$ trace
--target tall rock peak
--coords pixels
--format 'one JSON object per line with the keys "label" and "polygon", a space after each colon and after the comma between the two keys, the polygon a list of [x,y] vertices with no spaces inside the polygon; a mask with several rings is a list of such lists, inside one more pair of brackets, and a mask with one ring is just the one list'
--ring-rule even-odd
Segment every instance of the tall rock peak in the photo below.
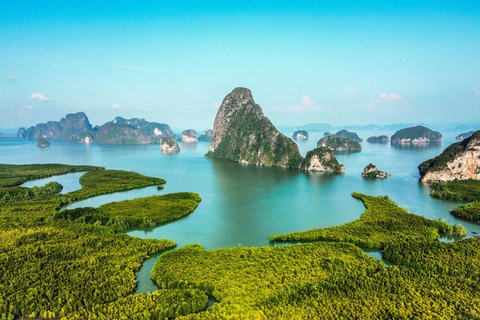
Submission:
{"label": "tall rock peak", "polygon": [[229,94],[224,99],[218,111],[214,124],[212,140],[210,146],[209,151],[205,156],[209,158],[218,158],[225,159],[251,165],[293,168],[300,168],[303,159],[295,142],[278,131],[268,118],[264,116],[262,109],[254,100],[250,90],[246,88],[236,88]]}
{"label": "tall rock peak", "polygon": [[261,107],[255,103],[251,92],[248,88],[238,87],[225,97],[217,113],[214,124],[214,128],[211,142],[209,150],[211,152],[215,152],[225,135],[227,129],[230,125],[230,121],[234,118],[247,114],[255,114],[262,117],[264,116]]}

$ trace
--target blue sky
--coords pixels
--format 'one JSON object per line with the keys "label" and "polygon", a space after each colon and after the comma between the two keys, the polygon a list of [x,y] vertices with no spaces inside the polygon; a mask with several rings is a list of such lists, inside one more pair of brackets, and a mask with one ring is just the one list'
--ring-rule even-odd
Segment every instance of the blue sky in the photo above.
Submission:
{"label": "blue sky", "polygon": [[480,119],[480,1],[158,1],[0,1],[0,93],[0,127],[29,126],[50,120],[58,120],[68,113],[84,111],[93,125],[102,124],[116,116],[144,118],[151,121],[168,123],[174,130],[211,128],[219,105],[227,94],[237,86],[248,87],[266,115],[278,126],[325,122],[338,126],[355,124],[413,122],[471,122]]}

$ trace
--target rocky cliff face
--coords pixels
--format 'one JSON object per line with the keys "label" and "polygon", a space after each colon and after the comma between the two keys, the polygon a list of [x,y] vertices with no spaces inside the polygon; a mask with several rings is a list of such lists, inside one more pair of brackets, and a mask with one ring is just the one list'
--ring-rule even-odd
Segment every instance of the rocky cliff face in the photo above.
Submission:
{"label": "rocky cliff face", "polygon": [[330,148],[322,147],[307,152],[305,159],[301,162],[300,169],[308,171],[328,172],[332,172],[343,173],[345,170],[344,166],[339,164],[333,152]]}
{"label": "rocky cliff face", "polygon": [[27,137],[27,130],[24,128],[20,127],[18,130],[17,134],[17,138],[24,139],[28,138]]}
{"label": "rocky cliff face", "polygon": [[382,171],[381,171],[373,164],[371,163],[365,167],[363,172],[362,173],[362,177],[365,178],[378,178],[383,179],[389,177],[390,175],[389,173]]}
{"label": "rocky cliff face", "polygon": [[256,104],[249,89],[245,88],[236,88],[230,94],[226,96],[221,105],[216,116],[214,124],[212,140],[208,152],[205,156],[209,158],[221,158],[252,165],[298,168],[302,160],[298,147],[293,141],[278,131],[268,118],[264,116],[263,112],[260,106]]}
{"label": "rocky cliff face", "polygon": [[117,117],[112,121],[100,127],[92,128],[87,117],[83,112],[73,114],[69,114],[64,118],[59,121],[50,121],[46,123],[41,123],[31,127],[27,130],[23,128],[19,128],[17,135],[18,138],[37,140],[40,138],[47,138],[51,140],[61,140],[71,142],[86,143],[127,144],[140,144],[159,143],[163,137],[175,137],[175,135],[168,125],[154,122],[149,122],[144,119],[133,118],[131,119],[125,119],[121,117]]}
{"label": "rocky cliff face", "polygon": [[65,118],[63,118],[59,121],[50,121],[46,123],[41,123],[31,127],[26,130],[21,128],[16,136],[31,140],[37,140],[40,138],[48,138],[52,140],[62,140],[72,142],[79,142],[85,134],[93,134],[94,132],[91,125],[88,120],[87,116],[82,112],[74,114],[67,114]]}
{"label": "rocky cliff face", "polygon": [[142,118],[142,119],[137,118],[127,119],[121,117],[117,117],[110,123],[121,125],[129,125],[141,130],[145,131],[149,136],[162,138],[165,137],[175,137],[175,135],[167,124],[154,122],[149,122]]}
{"label": "rocky cliff face", "polygon": [[457,179],[461,180],[472,179],[480,180],[480,130],[475,132],[469,137],[460,142],[455,143],[446,148],[440,155],[436,157],[423,162],[418,168],[422,181],[426,182],[443,181],[449,181]]}
{"label": "rocky cliff face", "polygon": [[182,136],[181,139],[183,143],[196,143],[198,142],[197,133],[192,129],[187,129],[189,130],[185,130],[182,132]]}
{"label": "rocky cliff face", "polygon": [[172,138],[170,137],[166,137],[161,140],[161,151],[167,153],[175,153],[180,151],[180,148],[176,141]]}
{"label": "rocky cliff face", "polygon": [[322,138],[317,142],[317,148],[326,147],[339,152],[357,152],[361,151],[362,147],[358,142],[342,137],[334,135],[330,135]]}
{"label": "rocky cliff face", "polygon": [[95,143],[104,144],[152,144],[157,142],[156,138],[150,136],[144,131],[140,129],[130,125],[124,124],[120,124],[106,123],[100,127],[98,131],[95,136]]}
{"label": "rocky cliff face", "polygon": [[358,142],[362,142],[363,140],[354,132],[350,132],[346,130],[340,130],[334,135],[336,136],[349,139],[350,140]]}
{"label": "rocky cliff face", "polygon": [[416,126],[408,128],[402,129],[396,132],[391,138],[391,144],[410,144],[433,143],[440,143],[442,138],[441,133],[431,130],[423,126]]}

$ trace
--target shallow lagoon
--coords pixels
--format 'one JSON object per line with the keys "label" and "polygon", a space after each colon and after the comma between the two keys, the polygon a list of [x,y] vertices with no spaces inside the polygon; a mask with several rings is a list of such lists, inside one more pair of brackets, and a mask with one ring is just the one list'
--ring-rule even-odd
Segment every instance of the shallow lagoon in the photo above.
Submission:
{"label": "shallow lagoon", "polygon": [[[362,139],[363,152],[337,155],[339,162],[345,164],[346,174],[306,173],[298,170],[245,166],[228,161],[204,159],[203,155],[208,151],[208,143],[202,142],[195,145],[180,144],[181,152],[177,154],[162,154],[159,145],[90,145],[72,144],[54,141],[49,148],[37,148],[36,142],[5,138],[0,141],[0,162],[13,164],[36,163],[56,163],[94,165],[103,166],[110,169],[122,169],[167,179],[164,191],[159,191],[154,187],[101,196],[76,203],[71,207],[86,206],[98,206],[104,203],[158,194],[185,191],[198,192],[203,199],[194,213],[177,221],[153,228],[143,228],[131,230],[127,234],[143,238],[165,238],[175,241],[180,246],[191,243],[200,243],[207,249],[241,246],[261,246],[270,245],[268,235],[339,225],[359,218],[364,209],[363,204],[350,196],[353,191],[373,195],[388,195],[402,207],[407,207],[411,212],[431,218],[442,218],[451,223],[461,223],[470,231],[480,232],[480,225],[454,218],[448,212],[459,204],[430,198],[428,187],[420,183],[417,167],[421,162],[439,154],[445,147],[454,142],[456,132],[445,133],[442,144],[438,145],[408,148],[365,142],[369,136],[384,134],[391,136],[394,132],[376,132],[356,131]],[[389,172],[392,176],[384,180],[365,180],[360,175],[366,165],[372,161],[381,170]],[[315,147],[324,132],[310,132],[310,140],[297,142],[302,154]],[[149,277],[151,268],[143,268],[139,275],[139,292],[153,290]],[[45,180],[45,183],[52,180],[59,181],[68,191],[78,188],[78,177],[71,178],[67,175],[61,178]],[[145,264],[153,264],[156,257]],[[43,183],[37,181],[33,186]]]}

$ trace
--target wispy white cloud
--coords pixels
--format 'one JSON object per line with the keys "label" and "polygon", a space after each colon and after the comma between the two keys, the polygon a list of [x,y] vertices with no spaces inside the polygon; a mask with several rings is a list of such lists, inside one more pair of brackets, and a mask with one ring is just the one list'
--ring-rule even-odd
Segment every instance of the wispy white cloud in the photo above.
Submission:
{"label": "wispy white cloud", "polygon": [[24,108],[26,109],[30,109],[30,110],[34,109],[33,106],[29,105],[25,105]]}
{"label": "wispy white cloud", "polygon": [[472,89],[474,94],[478,97],[480,97],[480,89],[478,88],[474,88]]}
{"label": "wispy white cloud", "polygon": [[301,101],[296,103],[297,104],[285,107],[274,107],[271,109],[278,111],[294,112],[298,113],[305,112],[320,108],[314,100],[312,99],[307,95],[303,95]]}
{"label": "wispy white cloud", "polygon": [[7,75],[6,78],[12,81],[16,81],[17,79],[15,76],[11,75]]}
{"label": "wispy white cloud", "polygon": [[379,98],[384,100],[385,101],[398,101],[402,100],[402,96],[398,94],[392,93],[389,94],[385,93],[381,93],[379,96]]}
{"label": "wispy white cloud", "polygon": [[139,107],[138,110],[142,111],[151,112],[154,110],[152,108],[141,106],[143,107]]}
{"label": "wispy white cloud", "polygon": [[31,98],[37,100],[41,102],[49,102],[50,100],[46,98],[43,94],[39,93],[34,93],[30,95]]}
{"label": "wispy white cloud", "polygon": [[220,103],[216,102],[212,102],[211,105],[212,108],[218,109],[220,107]]}
{"label": "wispy white cloud", "polygon": [[112,104],[111,107],[111,109],[118,110],[123,110],[123,108],[119,105],[115,103],[116,104]]}

